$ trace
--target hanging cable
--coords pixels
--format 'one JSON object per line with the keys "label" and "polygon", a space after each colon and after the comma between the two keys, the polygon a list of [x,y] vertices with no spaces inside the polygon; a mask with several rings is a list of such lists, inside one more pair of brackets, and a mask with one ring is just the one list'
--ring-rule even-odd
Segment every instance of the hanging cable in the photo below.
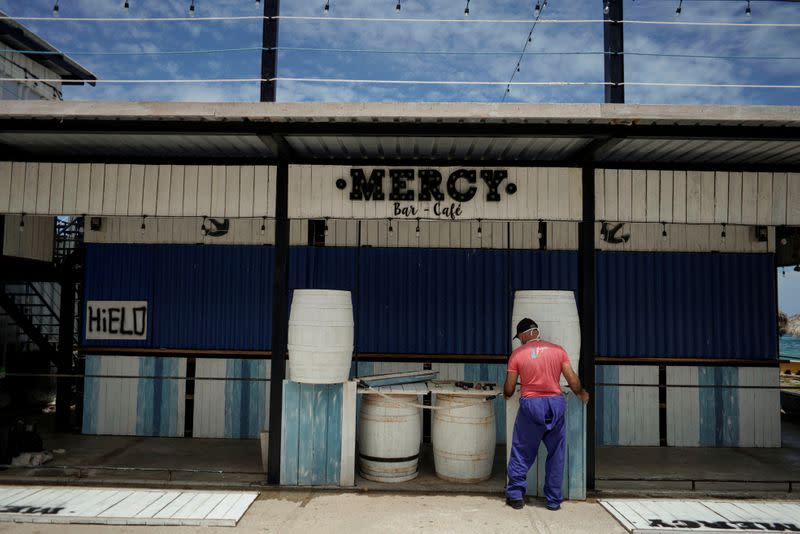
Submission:
{"label": "hanging cable", "polygon": [[516,66],[510,77],[504,93],[500,102],[504,102],[510,92],[510,89],[516,75],[520,70],[521,63],[526,53],[528,47],[532,40],[532,35],[545,7],[547,7],[547,0],[543,0],[543,4],[539,6],[538,0],[536,6],[538,10],[535,7],[535,14],[536,12],[535,20],[532,25],[527,37],[527,40],[524,44],[522,50],[516,63]]}

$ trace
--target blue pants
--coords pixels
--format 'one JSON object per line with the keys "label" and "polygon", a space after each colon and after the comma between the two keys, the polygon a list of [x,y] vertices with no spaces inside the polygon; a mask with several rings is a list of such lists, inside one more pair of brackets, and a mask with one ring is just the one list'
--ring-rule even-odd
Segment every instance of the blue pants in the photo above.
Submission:
{"label": "blue pants", "polygon": [[546,468],[546,480],[544,486],[544,495],[548,504],[555,505],[563,502],[561,490],[564,472],[565,450],[566,439],[565,434],[565,421],[566,401],[562,395],[546,397],[530,398],[521,398],[519,409],[514,426],[511,450],[508,466],[508,479],[506,494],[509,499],[516,500],[523,499],[527,489],[527,475],[536,458],[542,440],[547,450]]}

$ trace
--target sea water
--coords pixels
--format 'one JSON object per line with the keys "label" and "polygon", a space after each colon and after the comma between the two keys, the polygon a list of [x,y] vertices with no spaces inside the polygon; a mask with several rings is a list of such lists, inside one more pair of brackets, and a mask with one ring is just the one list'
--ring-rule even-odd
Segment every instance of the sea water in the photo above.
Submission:
{"label": "sea water", "polygon": [[780,336],[780,356],[786,358],[800,360],[800,338],[791,336]]}

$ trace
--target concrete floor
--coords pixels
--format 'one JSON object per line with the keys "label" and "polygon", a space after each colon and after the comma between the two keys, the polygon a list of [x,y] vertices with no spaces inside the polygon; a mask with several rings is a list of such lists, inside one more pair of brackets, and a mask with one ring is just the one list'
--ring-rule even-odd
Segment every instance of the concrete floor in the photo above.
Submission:
{"label": "concrete floor", "polygon": [[[110,436],[86,436],[74,434],[45,434],[43,436],[46,449],[66,449],[64,454],[57,454],[52,462],[40,468],[10,468],[0,472],[0,483],[124,485],[151,487],[177,486],[199,488],[219,487],[264,489],[265,476],[261,464],[260,443],[256,440],[153,438]],[[782,493],[794,498],[800,497],[800,424],[796,421],[783,420],[783,446],[779,449],[729,449],[645,447],[602,447],[597,450],[597,495],[612,494],[657,495],[661,492],[694,493],[715,493],[736,492],[747,495]],[[435,476],[430,445],[421,449],[420,474],[415,480],[399,484],[375,483],[356,476],[356,490],[377,491],[500,495],[505,485],[505,448],[501,445],[496,451],[493,475],[488,481],[477,484],[459,484],[444,481]]]}
{"label": "concrete floor", "polygon": [[[522,510],[514,510],[506,506],[501,498],[471,495],[430,495],[350,493],[342,494],[319,492],[264,492],[244,516],[236,528],[203,527],[201,532],[211,534],[230,534],[258,532],[305,533],[313,532],[358,534],[365,533],[401,533],[414,532],[503,534],[524,532],[569,534],[573,533],[622,534],[626,532],[600,505],[591,502],[565,503],[561,511],[553,512],[546,510],[540,501],[532,502]],[[107,526],[7,524],[0,523],[0,533],[8,532],[32,534],[54,532],[70,534],[97,533],[142,533],[146,528],[147,532],[177,534],[196,534],[198,527],[115,527]]]}

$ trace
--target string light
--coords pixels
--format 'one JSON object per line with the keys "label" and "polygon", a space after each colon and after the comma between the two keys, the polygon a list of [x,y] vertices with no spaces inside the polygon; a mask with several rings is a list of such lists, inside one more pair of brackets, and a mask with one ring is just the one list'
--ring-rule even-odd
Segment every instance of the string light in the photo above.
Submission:
{"label": "string light", "polygon": [[330,10],[329,0],[326,0],[326,2],[323,9],[325,15],[328,15]]}
{"label": "string light", "polygon": [[20,233],[24,232],[25,221],[24,223],[24,221],[25,213],[22,213],[21,216],[19,226],[19,231]]}
{"label": "string light", "polygon": [[262,224],[260,230],[262,236],[265,235],[266,231],[266,217],[262,217]]}
{"label": "string light", "polygon": [[191,0],[191,3],[189,7],[189,15],[193,17],[195,14],[195,4],[194,0]]}
{"label": "string light", "polygon": [[129,1],[127,0],[125,0],[123,7],[126,14],[129,12]]}
{"label": "string light", "polygon": [[605,221],[601,221],[600,237],[604,242],[606,239],[606,223]]}
{"label": "string light", "polygon": [[400,0],[398,0],[398,1],[395,7],[395,11],[398,15],[401,11],[401,5]]}
{"label": "string light", "polygon": [[144,236],[145,235],[146,227],[146,215],[143,215],[142,218],[141,227],[140,225],[141,235]]}
{"label": "string light", "polygon": [[466,6],[464,12],[464,16],[467,17],[468,17],[470,12],[469,8],[469,4],[470,0],[467,0],[466,2]]}
{"label": "string light", "polygon": [[392,219],[390,217],[388,220],[388,231],[390,234],[393,233]]}
{"label": "string light", "polygon": [[745,10],[745,14],[748,16],[750,16],[752,15],[751,6],[750,0],[747,0],[747,5]]}
{"label": "string light", "polygon": [[204,215],[202,220],[201,227],[201,235],[206,236],[208,232],[206,225],[206,221],[207,217],[205,216]]}
{"label": "string light", "polygon": [[420,220],[421,219],[417,218],[417,223],[415,232],[416,234],[416,238],[419,238],[420,234]]}
{"label": "string light", "polygon": [[482,236],[482,219],[478,218],[477,221],[478,221],[478,225],[477,232],[478,236]]}
{"label": "string light", "polygon": [[537,237],[540,241],[543,237],[543,234],[541,229],[542,227],[543,220],[541,219],[539,219],[538,224],[539,222],[537,234]]}
{"label": "string light", "polygon": [[53,15],[54,17],[58,17],[59,15],[59,9],[58,0],[55,0],[55,2],[53,8]]}
{"label": "string light", "polygon": [[727,233],[726,232],[726,225],[724,222],[722,225],[721,238],[721,242],[724,243],[726,242]]}
{"label": "string light", "polygon": [[666,223],[664,222],[662,222],[662,238],[665,242],[667,240],[667,236]]}
{"label": "string light", "polygon": [[328,235],[329,230],[328,223],[328,218],[325,218],[324,235],[326,238]]}
{"label": "string light", "polygon": [[538,0],[537,0],[536,4],[534,8],[534,16],[537,17],[540,15],[541,10],[541,6]]}
{"label": "string light", "polygon": [[679,15],[680,15],[682,11],[682,1],[684,0],[679,0],[679,4],[675,12],[677,17]]}
{"label": "string light", "polygon": [[605,2],[603,11],[604,15],[609,15],[610,11],[610,0],[606,0]]}

